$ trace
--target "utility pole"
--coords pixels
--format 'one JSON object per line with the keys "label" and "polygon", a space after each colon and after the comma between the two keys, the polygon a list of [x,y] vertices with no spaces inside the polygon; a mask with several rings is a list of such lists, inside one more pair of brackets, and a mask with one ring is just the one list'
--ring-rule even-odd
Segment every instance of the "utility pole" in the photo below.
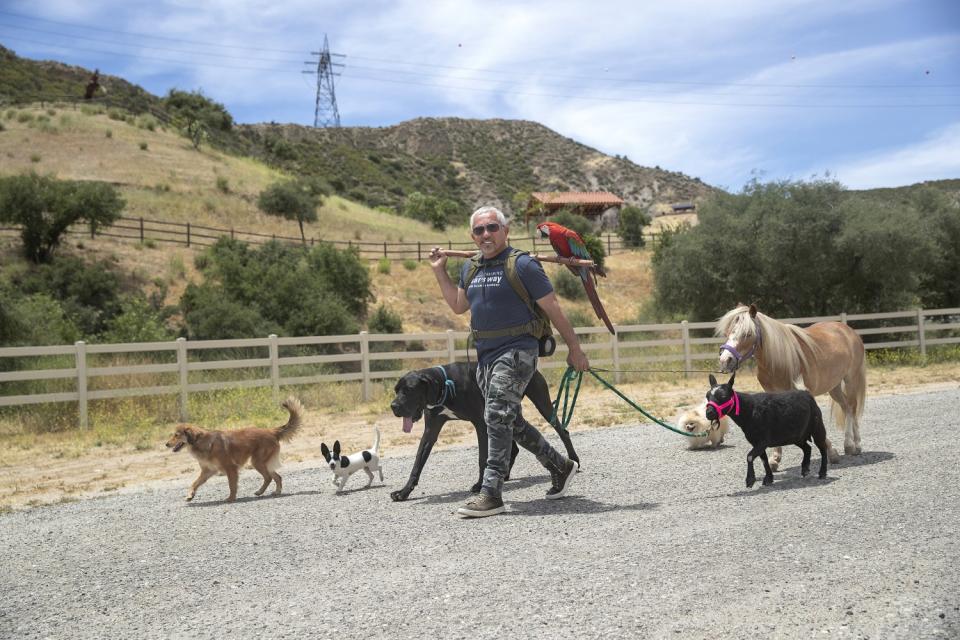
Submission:
{"label": "utility pole", "polygon": [[305,71],[301,73],[310,74],[316,74],[317,80],[317,86],[314,127],[340,127],[340,119],[336,101],[333,77],[342,74],[334,72],[334,67],[344,67],[343,63],[332,63],[332,57],[345,58],[344,54],[331,53],[329,49],[328,40],[325,33],[322,51],[316,52],[311,52],[311,56],[318,56],[318,60],[305,61],[304,64],[311,65],[316,64],[316,70]]}

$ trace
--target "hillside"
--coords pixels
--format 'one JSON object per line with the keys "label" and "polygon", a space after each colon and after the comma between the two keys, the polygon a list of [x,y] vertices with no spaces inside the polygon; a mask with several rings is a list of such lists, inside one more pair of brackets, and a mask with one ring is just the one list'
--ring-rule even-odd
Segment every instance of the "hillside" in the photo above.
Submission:
{"label": "hillside", "polygon": [[294,171],[332,176],[337,188],[372,205],[398,206],[405,195],[415,190],[443,195],[471,207],[481,203],[494,203],[512,213],[514,194],[533,191],[611,191],[630,204],[645,208],[650,205],[702,199],[716,190],[695,178],[657,168],[640,167],[626,158],[612,157],[563,136],[535,122],[508,120],[468,120],[457,118],[421,118],[388,127],[346,127],[338,129],[317,129],[294,125],[254,125],[238,127],[238,133],[248,141],[250,154],[260,154]]}
{"label": "hillside", "polygon": [[[457,118],[421,118],[387,127],[348,127],[337,129],[317,129],[295,125],[265,124],[242,125],[217,131],[213,144],[234,154],[247,155],[289,172],[320,177],[329,183],[337,194],[373,207],[384,206],[399,210],[410,193],[417,191],[451,200],[468,210],[485,203],[495,203],[512,213],[514,196],[520,192],[561,190],[584,191],[606,190],[615,193],[632,205],[642,206],[700,199],[716,190],[697,179],[663,169],[642,167],[625,158],[608,156],[533,122],[500,120],[469,120]],[[0,45],[0,105],[80,99],[93,71],[57,62],[26,60]],[[136,115],[148,113],[165,120],[173,116],[164,100],[123,79],[103,74],[99,78],[107,93],[95,101],[107,107],[123,108]]]}

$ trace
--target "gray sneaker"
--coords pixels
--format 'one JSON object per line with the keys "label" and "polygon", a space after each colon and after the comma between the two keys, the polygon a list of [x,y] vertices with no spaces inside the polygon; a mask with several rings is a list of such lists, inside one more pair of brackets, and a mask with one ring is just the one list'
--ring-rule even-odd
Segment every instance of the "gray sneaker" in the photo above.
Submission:
{"label": "gray sneaker", "polygon": [[505,509],[504,504],[501,498],[490,496],[481,492],[481,493],[467,501],[465,505],[457,510],[458,514],[463,516],[476,518],[496,515],[502,513]]}
{"label": "gray sneaker", "polygon": [[565,463],[563,470],[551,472],[553,486],[546,492],[546,499],[557,499],[563,497],[566,493],[573,479],[576,475],[577,465],[574,461],[568,459]]}

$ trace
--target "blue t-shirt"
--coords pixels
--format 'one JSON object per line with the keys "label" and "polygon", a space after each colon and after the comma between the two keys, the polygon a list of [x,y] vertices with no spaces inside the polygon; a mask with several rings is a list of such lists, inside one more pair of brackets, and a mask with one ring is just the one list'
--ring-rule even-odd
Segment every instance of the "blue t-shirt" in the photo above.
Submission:
{"label": "blue t-shirt", "polygon": [[[508,246],[505,250],[490,260],[481,259],[481,266],[466,291],[471,311],[471,329],[485,331],[526,324],[536,317],[514,290],[504,272],[504,262],[512,248]],[[477,339],[476,344],[479,366],[485,366],[510,349],[536,349],[538,345],[537,339],[527,334],[519,336],[508,336],[499,338]],[[519,255],[516,262],[516,271],[530,298],[532,303],[552,292],[553,288],[540,263],[527,255]],[[467,260],[461,269],[459,287],[464,289],[464,282],[472,262]]]}

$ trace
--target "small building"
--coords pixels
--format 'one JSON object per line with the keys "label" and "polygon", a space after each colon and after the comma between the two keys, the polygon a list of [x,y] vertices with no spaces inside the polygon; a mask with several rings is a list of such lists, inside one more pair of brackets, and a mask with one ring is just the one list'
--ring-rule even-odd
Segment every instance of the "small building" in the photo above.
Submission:
{"label": "small building", "polygon": [[691,202],[680,202],[678,203],[674,203],[670,205],[672,213],[676,214],[683,213],[692,213],[696,212],[696,207],[695,203]]}
{"label": "small building", "polygon": [[603,219],[617,218],[620,210],[625,204],[621,198],[609,192],[532,192],[523,216],[528,227],[531,218],[548,217],[562,210],[568,210],[589,218],[594,225],[599,227]]}

